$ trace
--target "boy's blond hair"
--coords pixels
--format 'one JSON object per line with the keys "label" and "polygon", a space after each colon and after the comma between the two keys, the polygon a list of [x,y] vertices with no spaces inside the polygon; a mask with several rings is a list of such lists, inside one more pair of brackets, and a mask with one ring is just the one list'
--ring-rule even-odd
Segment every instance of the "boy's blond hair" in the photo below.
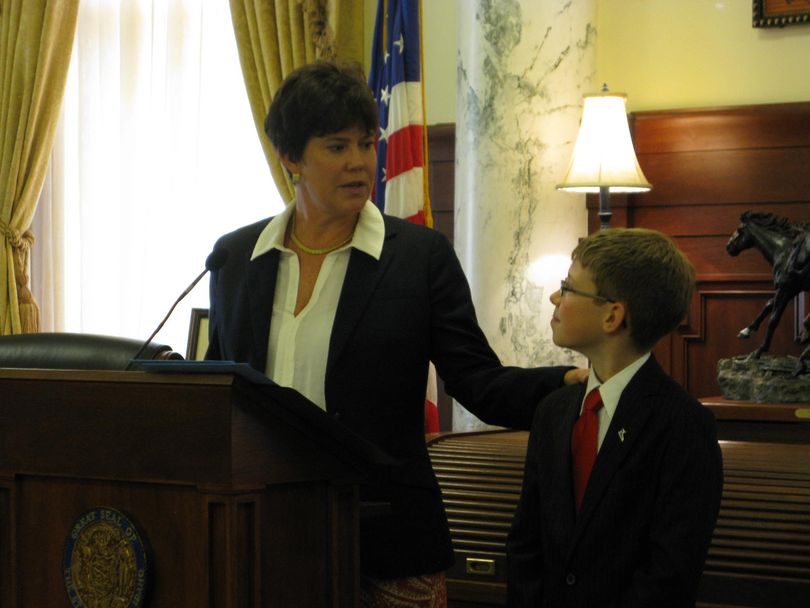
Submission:
{"label": "boy's blond hair", "polygon": [[582,240],[573,251],[572,258],[591,273],[599,294],[610,300],[625,303],[631,339],[640,349],[648,350],[662,337],[674,329],[686,316],[695,284],[694,268],[686,256],[680,251],[669,237],[657,231],[643,228],[613,228],[597,232]]}

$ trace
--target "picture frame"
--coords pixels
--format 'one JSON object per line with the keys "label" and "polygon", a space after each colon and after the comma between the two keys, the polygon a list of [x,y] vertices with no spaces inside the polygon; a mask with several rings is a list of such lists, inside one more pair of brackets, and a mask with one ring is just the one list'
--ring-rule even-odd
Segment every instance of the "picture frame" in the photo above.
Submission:
{"label": "picture frame", "polygon": [[186,360],[203,360],[208,346],[208,324],[209,310],[206,308],[192,308],[191,313],[187,346]]}
{"label": "picture frame", "polygon": [[753,27],[757,28],[774,27],[783,27],[787,25],[797,25],[810,23],[810,0],[753,0]]}

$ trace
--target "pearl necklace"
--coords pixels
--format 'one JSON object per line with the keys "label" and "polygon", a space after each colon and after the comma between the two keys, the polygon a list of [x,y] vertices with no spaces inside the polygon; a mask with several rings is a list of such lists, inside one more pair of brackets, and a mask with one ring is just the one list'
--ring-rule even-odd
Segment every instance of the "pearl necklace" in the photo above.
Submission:
{"label": "pearl necklace", "polygon": [[353,239],[354,231],[348,235],[348,237],[336,245],[324,248],[312,248],[307,246],[301,242],[295,233],[295,212],[293,212],[290,233],[291,241],[302,251],[310,255],[322,255],[330,253],[342,247],[348,243]]}

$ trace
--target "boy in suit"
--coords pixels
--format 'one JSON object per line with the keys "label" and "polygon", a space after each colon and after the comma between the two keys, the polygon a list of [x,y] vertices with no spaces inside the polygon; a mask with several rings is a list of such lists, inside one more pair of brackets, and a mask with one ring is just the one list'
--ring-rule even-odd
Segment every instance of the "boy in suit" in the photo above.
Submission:
{"label": "boy in suit", "polygon": [[507,543],[509,607],[692,607],[719,509],[722,487],[722,462],[713,415],[663,372],[650,352],[653,345],[677,326],[686,314],[694,286],[694,271],[689,261],[663,233],[640,228],[603,230],[586,238],[574,249],[569,274],[550,300],[556,306],[551,323],[554,344],[576,350],[589,358],[592,370],[587,386],[567,386],[548,395],[536,410],[529,441],[522,492]]}

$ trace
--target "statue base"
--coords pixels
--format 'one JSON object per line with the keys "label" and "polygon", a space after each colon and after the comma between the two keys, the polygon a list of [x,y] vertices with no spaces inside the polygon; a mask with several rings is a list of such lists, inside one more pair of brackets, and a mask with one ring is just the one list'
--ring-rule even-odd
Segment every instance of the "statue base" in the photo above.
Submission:
{"label": "statue base", "polygon": [[719,387],[724,398],[732,400],[751,401],[759,403],[787,403],[810,402],[810,373],[805,373],[798,376],[793,375],[798,363],[797,357],[784,356],[778,357],[763,355],[759,360],[742,356],[719,360],[717,366]]}

